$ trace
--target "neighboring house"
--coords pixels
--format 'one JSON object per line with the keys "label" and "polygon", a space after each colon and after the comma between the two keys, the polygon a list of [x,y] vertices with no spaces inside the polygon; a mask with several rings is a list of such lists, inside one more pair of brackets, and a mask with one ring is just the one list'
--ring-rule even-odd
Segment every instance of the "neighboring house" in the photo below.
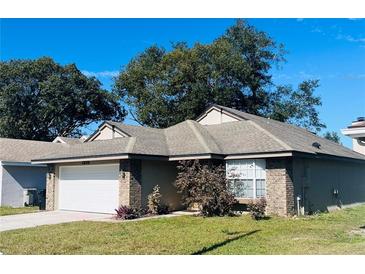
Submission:
{"label": "neighboring house", "polygon": [[365,117],[359,117],[356,121],[352,122],[352,124],[345,129],[341,130],[343,134],[352,138],[353,144],[353,150],[357,152],[365,155]]}
{"label": "neighboring house", "polygon": [[[42,197],[44,205],[46,183],[47,165],[41,164],[31,164],[31,159],[54,153],[63,148],[63,145],[47,142],[25,140],[4,138],[0,138],[0,206],[4,206],[21,207],[27,204],[29,205],[42,203]],[[71,138],[67,138],[68,142],[77,143]]]}
{"label": "neighboring house", "polygon": [[176,166],[179,160],[197,159],[225,164],[229,187],[241,204],[262,197],[266,197],[268,214],[291,215],[297,212],[306,213],[318,210],[329,210],[339,207],[365,202],[365,156],[309,132],[301,128],[217,105],[213,105],[194,121],[188,120],[164,129],[157,129],[112,122],[105,122],[87,139],[83,143],[63,144],[62,149],[55,153],[33,158],[32,164],[48,164],[46,209],[51,210],[56,209],[111,213],[121,204],[132,206],[146,205],[148,195],[157,183],[160,187],[164,201],[173,209],[181,208],[180,198],[174,186],[177,173]]}

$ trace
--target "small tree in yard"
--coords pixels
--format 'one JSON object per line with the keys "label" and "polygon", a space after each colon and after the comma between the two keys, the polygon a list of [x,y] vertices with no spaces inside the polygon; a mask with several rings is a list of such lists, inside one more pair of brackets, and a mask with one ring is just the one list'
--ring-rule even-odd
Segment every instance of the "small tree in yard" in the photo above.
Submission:
{"label": "small tree in yard", "polygon": [[193,161],[181,161],[178,166],[179,171],[176,182],[177,191],[182,194],[183,205],[190,206],[195,203],[197,203],[201,205],[201,211],[204,216],[222,216],[230,214],[233,206],[236,202],[233,195],[228,191],[224,168],[222,166],[204,165],[200,164],[198,160]]}

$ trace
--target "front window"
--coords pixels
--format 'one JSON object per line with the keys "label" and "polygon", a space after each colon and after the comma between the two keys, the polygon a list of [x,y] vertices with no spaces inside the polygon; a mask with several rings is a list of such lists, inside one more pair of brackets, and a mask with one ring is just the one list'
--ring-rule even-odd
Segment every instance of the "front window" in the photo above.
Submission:
{"label": "front window", "polygon": [[258,198],[265,197],[266,193],[266,161],[263,159],[244,159],[240,160],[226,160],[226,176],[228,180],[228,186],[230,190],[236,198]]}

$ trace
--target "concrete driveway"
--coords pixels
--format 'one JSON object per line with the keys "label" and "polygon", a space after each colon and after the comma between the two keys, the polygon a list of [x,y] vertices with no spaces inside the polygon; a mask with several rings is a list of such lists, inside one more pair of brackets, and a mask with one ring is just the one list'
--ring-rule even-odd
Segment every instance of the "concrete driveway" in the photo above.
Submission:
{"label": "concrete driveway", "polygon": [[0,231],[12,230],[22,228],[34,227],[42,225],[46,225],[64,223],[77,221],[90,220],[94,221],[96,220],[109,219],[113,216],[108,214],[89,213],[85,212],[63,211],[45,211],[41,212],[24,214],[11,215],[5,216],[0,217]]}

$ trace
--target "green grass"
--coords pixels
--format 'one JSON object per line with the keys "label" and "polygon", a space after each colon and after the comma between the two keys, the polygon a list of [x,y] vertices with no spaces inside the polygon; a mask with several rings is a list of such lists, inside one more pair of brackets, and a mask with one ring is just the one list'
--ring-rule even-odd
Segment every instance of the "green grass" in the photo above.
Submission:
{"label": "green grass", "polygon": [[275,217],[268,220],[258,221],[251,220],[249,216],[207,218],[188,216],[158,219],[135,222],[107,223],[103,222],[79,222],[8,231],[0,233],[0,252],[7,254],[365,254],[365,236],[360,231],[360,227],[365,226],[365,205],[354,208],[305,218],[287,219]]}
{"label": "green grass", "polygon": [[0,216],[10,215],[19,214],[30,213],[34,212],[39,211],[39,207],[18,207],[20,208],[9,207],[3,206],[5,207],[0,207]]}

